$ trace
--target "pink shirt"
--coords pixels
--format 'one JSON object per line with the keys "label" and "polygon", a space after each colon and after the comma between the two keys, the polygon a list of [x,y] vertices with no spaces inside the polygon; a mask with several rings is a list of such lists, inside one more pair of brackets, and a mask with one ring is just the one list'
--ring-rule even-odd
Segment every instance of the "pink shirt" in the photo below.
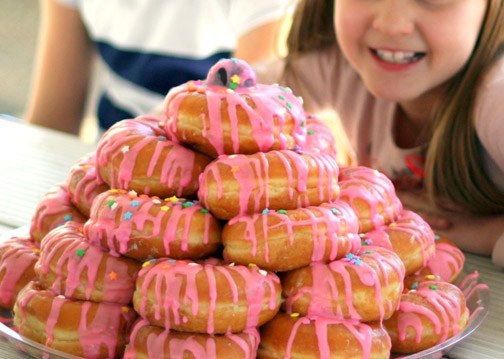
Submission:
{"label": "pink shirt", "polygon": [[[322,118],[333,130],[342,127],[347,135],[347,140],[359,164],[379,169],[392,179],[397,188],[420,185],[423,177],[424,148],[420,146],[406,149],[398,147],[393,138],[393,123],[398,107],[397,103],[377,98],[369,92],[358,74],[337,50],[330,49],[320,52],[308,54],[294,62],[295,74],[290,70],[282,80],[282,84],[290,87],[294,93],[303,97],[306,111]],[[501,57],[486,75],[476,101],[475,121],[477,134],[481,142],[484,164],[488,174],[498,188],[504,191],[504,57]],[[283,71],[283,60],[272,63],[264,63],[255,65],[259,82],[266,83],[279,82]],[[494,260],[504,267],[504,234],[496,247],[502,248],[500,255],[494,254]]]}

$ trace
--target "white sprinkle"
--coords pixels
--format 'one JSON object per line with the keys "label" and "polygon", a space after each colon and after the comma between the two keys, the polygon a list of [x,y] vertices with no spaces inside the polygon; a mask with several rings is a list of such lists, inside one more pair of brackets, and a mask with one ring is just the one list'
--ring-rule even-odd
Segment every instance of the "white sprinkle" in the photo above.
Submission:
{"label": "white sprinkle", "polygon": [[136,196],[138,195],[136,191],[132,190],[131,189],[128,193],[129,195]]}
{"label": "white sprinkle", "polygon": [[381,173],[377,170],[374,170],[374,172],[375,176],[379,176],[380,174]]}
{"label": "white sprinkle", "polygon": [[127,145],[121,148],[121,152],[124,153],[129,152],[130,148],[129,145]]}
{"label": "white sprinkle", "polygon": [[235,266],[235,263],[233,262],[228,265],[232,267]]}
{"label": "white sprinkle", "polygon": [[362,233],[360,233],[359,236],[361,238],[365,238],[366,236],[366,234]]}
{"label": "white sprinkle", "polygon": [[235,91],[231,89],[226,89],[226,92],[229,93],[234,93]]}
{"label": "white sprinkle", "polygon": [[187,264],[189,265],[187,266],[198,266],[199,264],[198,263],[191,262]]}
{"label": "white sprinkle", "polygon": [[155,199],[151,201],[156,204],[161,204],[162,203],[159,199]]}
{"label": "white sprinkle", "polygon": [[267,276],[268,272],[265,270],[261,269],[258,271],[261,275],[266,276]]}
{"label": "white sprinkle", "polygon": [[228,158],[234,158],[238,156],[234,154],[233,155],[229,155]]}
{"label": "white sprinkle", "polygon": [[57,297],[62,299],[66,299],[67,298],[63,295],[58,295]]}
{"label": "white sprinkle", "polygon": [[279,86],[279,84],[277,83],[275,83],[271,86]]}

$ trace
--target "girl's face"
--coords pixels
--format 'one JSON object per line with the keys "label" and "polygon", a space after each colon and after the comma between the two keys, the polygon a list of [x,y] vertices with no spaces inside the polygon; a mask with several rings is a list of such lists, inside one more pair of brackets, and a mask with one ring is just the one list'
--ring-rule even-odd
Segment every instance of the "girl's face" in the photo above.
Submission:
{"label": "girl's face", "polygon": [[345,56],[360,75],[368,88],[375,96],[392,101],[401,102],[413,101],[437,89],[460,70],[468,60],[474,48],[486,10],[487,0],[335,0],[335,29],[338,42]]}

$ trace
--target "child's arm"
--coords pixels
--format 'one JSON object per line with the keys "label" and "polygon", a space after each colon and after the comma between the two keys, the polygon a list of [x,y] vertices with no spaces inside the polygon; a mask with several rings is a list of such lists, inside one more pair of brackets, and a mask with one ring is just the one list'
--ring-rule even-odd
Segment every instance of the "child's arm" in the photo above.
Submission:
{"label": "child's arm", "polygon": [[84,109],[92,61],[93,47],[77,10],[66,7],[52,0],[42,0],[41,5],[41,23],[37,57],[31,95],[26,118],[28,122],[53,128],[72,133],[78,133]]}

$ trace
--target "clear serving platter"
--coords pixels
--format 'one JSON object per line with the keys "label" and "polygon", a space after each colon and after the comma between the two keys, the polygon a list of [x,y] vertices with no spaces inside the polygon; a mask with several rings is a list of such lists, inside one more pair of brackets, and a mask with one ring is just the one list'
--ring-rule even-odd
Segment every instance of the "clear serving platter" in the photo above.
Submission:
{"label": "clear serving platter", "polygon": [[[420,352],[404,356],[397,356],[393,355],[391,358],[400,359],[437,359],[449,354],[450,350],[457,344],[468,337],[472,333],[483,323],[488,314],[490,306],[490,292],[488,286],[481,282],[476,273],[471,274],[463,273],[463,279],[459,282],[459,286],[465,294],[468,308],[471,314],[466,328],[451,338],[435,346]],[[7,340],[11,345],[32,357],[43,359],[82,359],[82,358],[53,349],[33,341],[20,335],[13,327],[13,312],[0,308],[0,336]],[[20,236],[27,235],[29,228],[25,226],[0,237],[0,242],[5,239],[15,236]]]}

